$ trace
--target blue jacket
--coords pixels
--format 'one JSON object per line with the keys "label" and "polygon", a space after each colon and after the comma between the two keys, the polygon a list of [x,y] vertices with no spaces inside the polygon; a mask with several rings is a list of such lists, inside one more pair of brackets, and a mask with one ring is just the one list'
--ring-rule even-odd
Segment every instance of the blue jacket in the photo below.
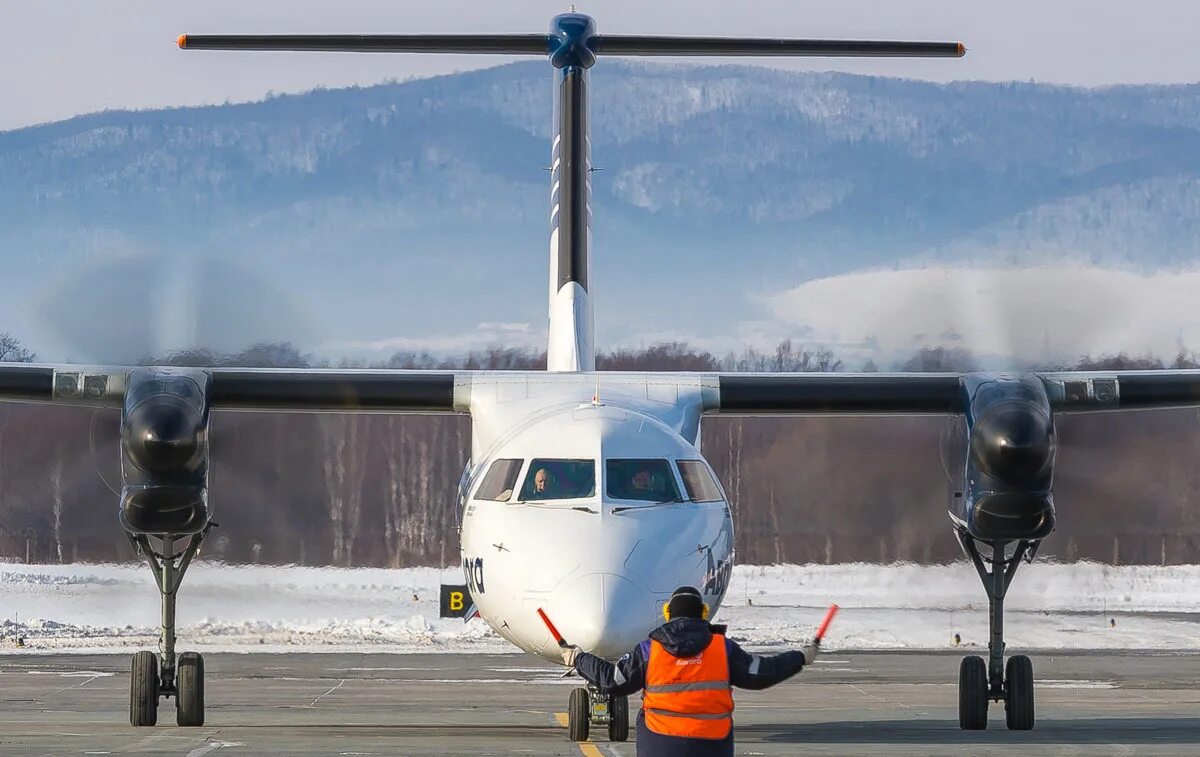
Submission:
{"label": "blue jacket", "polygon": [[[612,696],[625,696],[636,693],[644,687],[651,639],[659,642],[667,652],[677,657],[692,657],[704,650],[711,641],[713,632],[724,633],[724,626],[713,626],[703,620],[677,617],[651,632],[648,639],[613,663],[585,652],[579,652],[575,661],[577,672],[586,680]],[[804,655],[796,650],[768,656],[747,653],[735,642],[725,637],[731,685],[740,688],[758,690],[767,688],[783,681],[799,672],[805,665]],[[637,743],[639,757],[711,757],[733,755],[733,733],[721,741],[666,736],[652,732],[645,726],[643,716],[639,713],[637,724]]]}

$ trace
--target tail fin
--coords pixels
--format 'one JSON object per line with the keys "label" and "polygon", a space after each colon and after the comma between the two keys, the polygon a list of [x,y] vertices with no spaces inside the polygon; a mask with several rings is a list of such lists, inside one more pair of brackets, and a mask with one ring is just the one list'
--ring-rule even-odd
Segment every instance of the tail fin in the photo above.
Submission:
{"label": "tail fin", "polygon": [[559,74],[555,102],[555,134],[552,149],[552,163],[548,367],[550,371],[593,371],[595,366],[592,304],[590,298],[590,144],[587,125],[587,73],[599,55],[651,56],[811,56],[874,57],[963,57],[966,48],[958,42],[930,42],[729,38],[611,35],[598,35],[593,18],[570,12],[553,18],[548,34],[520,35],[239,35],[179,36],[178,45],[182,49],[461,53],[546,55]]}
{"label": "tail fin", "polygon": [[[594,371],[595,365],[593,312],[589,289],[591,270],[590,140],[588,126],[588,64],[595,59],[585,55],[586,47],[576,56],[566,58],[559,71],[554,110],[554,132],[551,161],[551,206],[549,324],[547,367],[549,371]],[[588,17],[560,17],[555,20],[563,24],[577,24],[585,28],[567,27],[565,33],[584,37],[594,32],[594,22]]]}

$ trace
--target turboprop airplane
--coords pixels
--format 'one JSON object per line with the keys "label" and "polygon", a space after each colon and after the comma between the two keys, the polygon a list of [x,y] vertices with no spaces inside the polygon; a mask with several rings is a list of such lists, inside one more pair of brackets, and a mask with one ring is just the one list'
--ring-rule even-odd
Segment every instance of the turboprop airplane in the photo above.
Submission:
{"label": "turboprop airplane", "polygon": [[[603,35],[589,16],[571,13],[554,17],[548,33],[524,35],[182,36],[177,43],[185,49],[489,53],[546,55],[557,74],[552,152],[548,369],[544,371],[298,370],[0,364],[0,399],[121,407],[120,523],[154,572],[163,603],[160,652],[138,651],[131,665],[130,722],[137,727],[156,724],[160,698],[174,698],[178,725],[204,724],[204,662],[198,653],[176,654],[175,608],[181,580],[213,522],[208,493],[211,413],[241,410],[469,414],[472,421],[471,457],[459,486],[462,561],[472,601],[487,624],[515,645],[546,660],[560,661],[559,649],[538,610],[554,621],[564,638],[609,659],[631,648],[662,620],[661,606],[677,585],[698,585],[713,614],[721,606],[733,561],[733,522],[727,498],[699,448],[700,421],[708,414],[938,414],[964,419],[956,476],[959,486],[949,505],[950,524],[981,578],[990,603],[991,631],[988,660],[968,655],[959,668],[959,716],[962,729],[986,728],[990,701],[1003,702],[1009,729],[1034,727],[1033,667],[1027,656],[1005,656],[1002,602],[1021,562],[1032,560],[1041,541],[1053,528],[1054,413],[1200,405],[1200,371],[995,374],[595,373],[590,247],[588,73],[599,57],[612,55],[891,56],[963,56],[961,43],[752,39]],[[628,738],[628,702],[582,687],[570,694],[571,737],[585,740],[592,725],[603,726],[614,741]]]}

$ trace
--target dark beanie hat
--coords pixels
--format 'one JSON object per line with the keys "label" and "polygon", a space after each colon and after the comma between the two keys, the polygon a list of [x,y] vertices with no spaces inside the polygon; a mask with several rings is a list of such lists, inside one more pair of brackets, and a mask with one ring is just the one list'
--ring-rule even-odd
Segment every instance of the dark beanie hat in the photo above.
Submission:
{"label": "dark beanie hat", "polygon": [[696,588],[689,586],[683,586],[675,590],[668,603],[668,612],[671,619],[684,617],[699,619],[703,617],[703,600],[701,594]]}

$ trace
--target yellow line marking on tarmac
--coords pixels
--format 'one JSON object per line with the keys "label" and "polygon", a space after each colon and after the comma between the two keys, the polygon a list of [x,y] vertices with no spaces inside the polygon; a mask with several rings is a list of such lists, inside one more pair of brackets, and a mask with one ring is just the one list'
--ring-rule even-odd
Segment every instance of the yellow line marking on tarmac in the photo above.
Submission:
{"label": "yellow line marking on tarmac", "polygon": [[[604,753],[595,745],[591,743],[585,742],[576,744],[580,751],[583,757],[605,757]],[[554,717],[558,725],[565,728],[569,726],[569,719],[567,713],[563,712],[555,712]]]}

